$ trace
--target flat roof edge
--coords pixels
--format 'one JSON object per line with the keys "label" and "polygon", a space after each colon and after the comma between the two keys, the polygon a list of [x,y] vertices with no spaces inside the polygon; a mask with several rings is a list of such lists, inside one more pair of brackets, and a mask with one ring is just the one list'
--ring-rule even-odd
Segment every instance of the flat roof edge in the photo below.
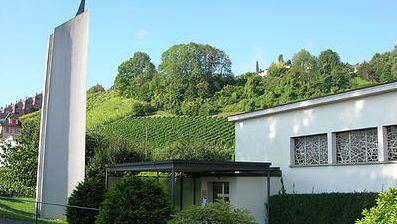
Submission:
{"label": "flat roof edge", "polygon": [[313,107],[337,102],[345,101],[351,99],[360,98],[368,96],[377,95],[385,93],[397,91],[397,82],[390,82],[392,83],[380,84],[376,85],[367,87],[329,95],[319,97],[291,103],[277,106],[260,110],[235,115],[228,117],[228,122],[237,122],[243,120],[280,113],[301,109],[309,107]]}
{"label": "flat roof edge", "polygon": [[244,172],[261,171],[276,170],[280,168],[270,167],[271,163],[269,162],[216,162],[212,161],[190,160],[167,160],[165,161],[141,162],[136,163],[114,164],[110,165],[106,165],[106,171],[109,172],[132,171],[170,171],[195,172],[226,171],[239,172],[237,171]]}

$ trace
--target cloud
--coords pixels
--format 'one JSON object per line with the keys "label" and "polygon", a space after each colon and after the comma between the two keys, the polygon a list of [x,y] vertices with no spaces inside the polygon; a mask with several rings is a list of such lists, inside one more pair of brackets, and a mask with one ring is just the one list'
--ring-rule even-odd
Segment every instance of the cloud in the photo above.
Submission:
{"label": "cloud", "polygon": [[143,29],[140,30],[136,32],[135,31],[135,36],[140,39],[143,39],[146,35],[147,37],[148,33],[147,30]]}

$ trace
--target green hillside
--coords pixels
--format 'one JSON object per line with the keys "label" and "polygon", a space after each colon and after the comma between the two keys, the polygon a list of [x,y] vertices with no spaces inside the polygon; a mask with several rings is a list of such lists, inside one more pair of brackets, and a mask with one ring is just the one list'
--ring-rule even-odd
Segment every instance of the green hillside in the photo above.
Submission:
{"label": "green hillside", "polygon": [[146,145],[150,148],[160,148],[177,141],[194,142],[199,141],[214,145],[221,145],[234,146],[234,125],[226,120],[228,118],[214,117],[140,117],[136,118],[132,117],[126,117],[108,123],[104,125],[102,131],[108,135],[121,135],[126,138],[129,142],[141,145]]}
{"label": "green hillside", "polygon": [[221,145],[229,147],[234,147],[234,123],[228,122],[227,117],[221,116],[174,116],[164,112],[159,111],[144,117],[135,117],[131,116],[132,104],[137,101],[131,99],[123,98],[110,91],[100,93],[90,94],[87,99],[87,130],[92,131],[99,132],[107,136],[121,136],[132,145],[139,145],[154,149],[163,147],[177,141],[192,142],[200,142],[212,145]]}

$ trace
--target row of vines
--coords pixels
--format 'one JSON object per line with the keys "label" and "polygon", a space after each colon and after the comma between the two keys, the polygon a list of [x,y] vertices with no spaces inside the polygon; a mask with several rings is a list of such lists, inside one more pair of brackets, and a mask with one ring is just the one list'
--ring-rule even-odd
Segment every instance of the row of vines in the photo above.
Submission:
{"label": "row of vines", "polygon": [[234,147],[234,124],[230,122],[224,117],[181,117],[127,117],[120,119],[110,121],[98,128],[106,135],[120,135],[135,145],[144,145],[150,148],[158,148],[166,146],[170,143],[182,140],[186,142],[195,142],[199,141],[213,145],[222,145],[230,147]]}

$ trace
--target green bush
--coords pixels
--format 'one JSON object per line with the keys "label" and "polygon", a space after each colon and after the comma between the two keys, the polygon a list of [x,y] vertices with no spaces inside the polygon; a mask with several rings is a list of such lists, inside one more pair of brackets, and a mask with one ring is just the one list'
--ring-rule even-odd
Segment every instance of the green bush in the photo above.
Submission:
{"label": "green bush", "polygon": [[134,102],[132,105],[131,115],[134,116],[143,116],[145,115],[144,106],[142,103],[138,102]]}
{"label": "green bush", "polygon": [[129,175],[125,175],[118,183],[111,187],[107,193],[103,202],[100,207],[99,215],[97,217],[96,224],[126,223],[143,224],[149,223],[154,224],[159,224],[166,223],[171,217],[172,208],[171,207],[168,194],[163,189],[161,185],[153,179],[141,178]]}
{"label": "green bush", "polygon": [[[103,180],[91,178],[87,178],[82,182],[78,184],[76,188],[72,193],[68,200],[69,205],[79,206],[91,208],[99,208],[100,204],[105,198],[105,185]],[[66,207],[66,219],[68,223],[73,224],[91,224],[95,223],[95,219],[99,212],[95,210],[90,210],[72,207]]]}
{"label": "green bush", "polygon": [[191,206],[175,215],[173,219],[168,222],[168,224],[183,224],[187,223],[192,224],[204,224],[208,223],[215,224],[255,224],[254,217],[246,210],[234,208],[227,202],[222,200],[212,203],[208,203],[205,207],[199,206]]}
{"label": "green bush", "polygon": [[334,193],[312,194],[281,194],[272,196],[270,200],[270,220],[272,224],[282,224],[286,223],[293,224],[309,223],[334,224],[342,224],[353,223],[359,218],[361,218],[361,211],[365,208],[369,208],[375,205],[376,193],[364,192],[366,193]]}
{"label": "green bush", "polygon": [[27,186],[23,183],[19,181],[16,181],[12,174],[7,168],[1,167],[0,168],[0,195],[10,197],[34,197],[35,195],[35,187]]}
{"label": "green bush", "polygon": [[360,220],[356,221],[356,224],[370,224],[374,223],[387,224],[397,224],[397,188],[391,188],[387,191],[383,191],[379,193],[379,196],[376,201],[376,206],[369,209],[364,209],[362,213],[364,217]]}

